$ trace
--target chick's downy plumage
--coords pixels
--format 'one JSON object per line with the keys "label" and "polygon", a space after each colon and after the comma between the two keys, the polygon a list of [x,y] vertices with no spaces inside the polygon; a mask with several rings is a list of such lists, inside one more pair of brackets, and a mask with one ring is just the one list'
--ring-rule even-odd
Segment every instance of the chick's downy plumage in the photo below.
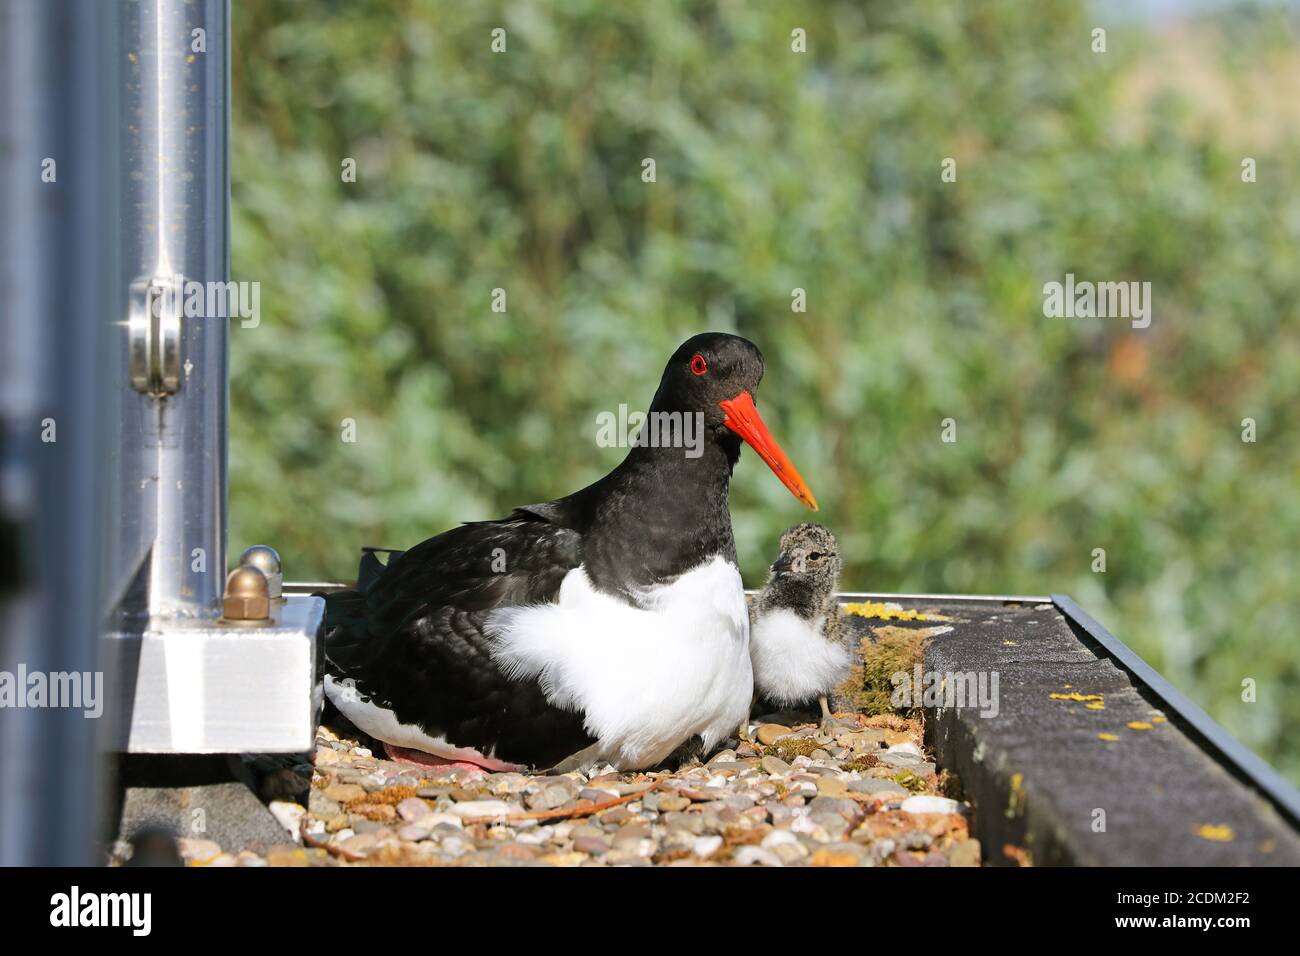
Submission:
{"label": "chick's downy plumage", "polygon": [[841,637],[838,604],[836,594],[841,563],[837,539],[826,527],[813,523],[802,523],[787,530],[780,539],[780,554],[772,566],[769,580],[750,607],[751,632],[750,646],[756,696],[783,707],[796,706],[819,700],[824,720],[829,718],[826,695],[848,676],[853,657]]}

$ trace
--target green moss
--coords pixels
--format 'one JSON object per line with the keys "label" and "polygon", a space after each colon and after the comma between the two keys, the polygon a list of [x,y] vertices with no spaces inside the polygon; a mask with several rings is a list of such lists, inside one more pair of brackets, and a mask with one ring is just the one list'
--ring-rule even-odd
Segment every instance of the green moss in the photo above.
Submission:
{"label": "green moss", "polygon": [[862,640],[860,650],[862,665],[854,668],[848,680],[837,689],[836,697],[851,709],[868,716],[887,714],[911,715],[916,711],[912,708],[895,708],[891,699],[895,686],[892,679],[895,674],[902,672],[911,675],[916,664],[922,661],[925,641],[931,634],[931,628],[910,628],[889,625],[873,628],[875,640]]}
{"label": "green moss", "polygon": [[921,793],[927,791],[927,785],[925,781],[910,770],[903,769],[896,774],[892,779],[901,786],[913,793]]}
{"label": "green moss", "polygon": [[877,766],[880,762],[878,757],[873,754],[863,754],[841,764],[843,769],[849,771],[857,771],[861,772]]}
{"label": "green moss", "polygon": [[797,756],[811,756],[813,752],[822,748],[812,737],[790,737],[779,740],[767,750],[789,764]]}

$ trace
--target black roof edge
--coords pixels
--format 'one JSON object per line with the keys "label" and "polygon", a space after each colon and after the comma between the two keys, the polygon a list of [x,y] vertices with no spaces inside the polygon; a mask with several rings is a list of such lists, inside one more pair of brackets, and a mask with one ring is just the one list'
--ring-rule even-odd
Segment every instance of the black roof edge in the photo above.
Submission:
{"label": "black roof edge", "polygon": [[1137,654],[1105,628],[1067,595],[1053,594],[1051,599],[1061,613],[1099,643],[1112,659],[1150,689],[1171,712],[1175,714],[1201,738],[1202,743],[1241,778],[1268,799],[1293,826],[1300,827],[1300,793],[1270,765],[1234,737]]}

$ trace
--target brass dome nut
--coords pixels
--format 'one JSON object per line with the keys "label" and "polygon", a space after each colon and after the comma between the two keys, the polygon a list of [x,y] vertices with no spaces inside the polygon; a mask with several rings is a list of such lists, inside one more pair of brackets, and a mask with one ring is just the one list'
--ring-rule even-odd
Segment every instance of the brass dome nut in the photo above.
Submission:
{"label": "brass dome nut", "polygon": [[278,599],[282,596],[282,585],[283,579],[280,556],[274,548],[266,545],[252,545],[241,554],[239,562],[240,566],[252,566],[261,571],[267,580],[269,597],[273,600]]}
{"label": "brass dome nut", "polygon": [[270,613],[270,598],[267,578],[261,570],[251,565],[244,565],[231,572],[227,579],[223,605],[223,617],[228,620],[237,621],[256,621],[269,619]]}

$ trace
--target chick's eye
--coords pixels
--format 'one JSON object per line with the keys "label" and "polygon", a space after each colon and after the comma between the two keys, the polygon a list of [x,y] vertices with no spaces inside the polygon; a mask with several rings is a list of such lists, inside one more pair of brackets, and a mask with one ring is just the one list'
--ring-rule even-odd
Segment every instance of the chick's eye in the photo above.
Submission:
{"label": "chick's eye", "polygon": [[820,560],[824,555],[820,552],[813,551],[808,554],[808,559],[813,561]]}
{"label": "chick's eye", "polygon": [[705,358],[700,354],[696,352],[691,361],[691,369],[694,374],[698,376],[706,373],[708,367]]}

